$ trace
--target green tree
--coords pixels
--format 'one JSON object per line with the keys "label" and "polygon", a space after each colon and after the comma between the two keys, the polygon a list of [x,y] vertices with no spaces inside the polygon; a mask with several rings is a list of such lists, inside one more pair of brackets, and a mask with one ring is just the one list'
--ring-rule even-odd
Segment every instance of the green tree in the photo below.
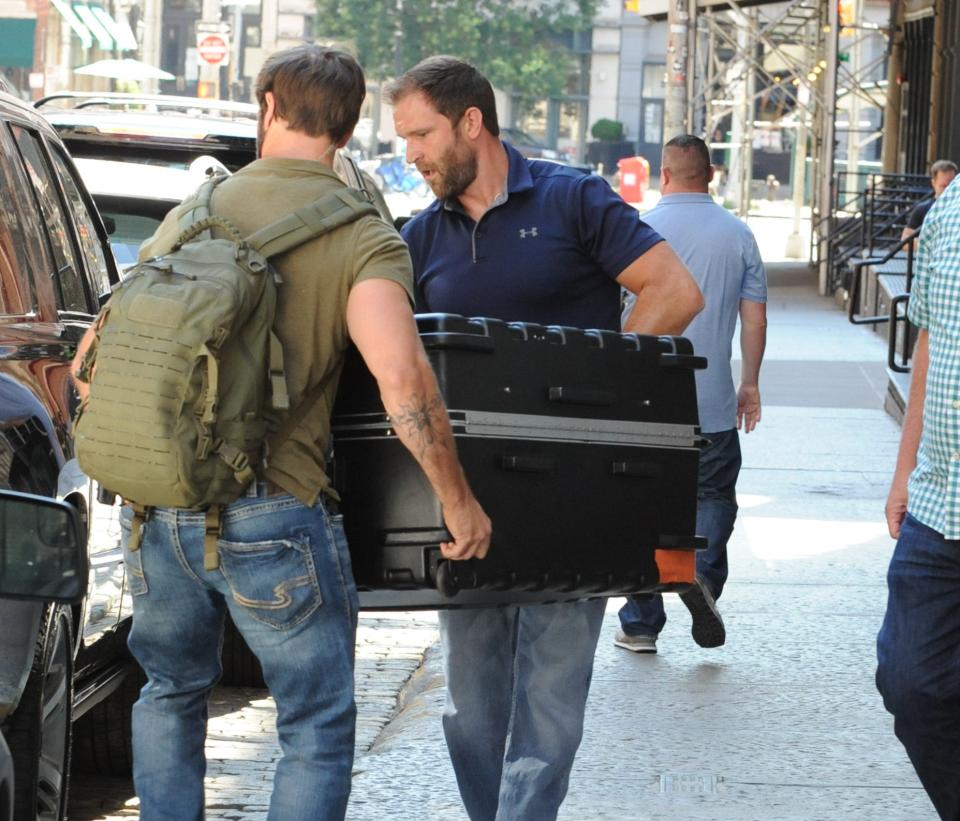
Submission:
{"label": "green tree", "polygon": [[562,40],[567,33],[590,28],[598,0],[398,0],[394,6],[379,0],[317,0],[317,39],[338,41],[352,48],[369,76],[377,81],[393,76],[432,54],[451,54],[473,62],[496,86],[525,98],[541,98],[565,93],[575,59]]}

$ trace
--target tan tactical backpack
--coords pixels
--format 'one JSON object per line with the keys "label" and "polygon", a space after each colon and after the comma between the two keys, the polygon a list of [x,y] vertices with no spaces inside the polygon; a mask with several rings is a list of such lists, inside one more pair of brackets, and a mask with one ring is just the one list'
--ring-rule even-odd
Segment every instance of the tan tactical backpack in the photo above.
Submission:
{"label": "tan tactical backpack", "polygon": [[[95,320],[96,335],[79,374],[90,383],[89,397],[78,410],[74,425],[77,458],[82,469],[106,488],[134,504],[136,510],[157,506],[202,509],[235,501],[252,480],[265,455],[265,407],[287,408],[289,404],[280,343],[273,331],[278,276],[267,259],[366,215],[379,215],[364,193],[342,188],[244,238],[227,220],[209,214],[212,191],[226,177],[215,177],[203,184],[193,199],[180,206],[181,234],[171,251],[132,267]],[[288,422],[272,439],[275,448],[293,426]],[[212,227],[222,228],[230,238],[211,238]]]}

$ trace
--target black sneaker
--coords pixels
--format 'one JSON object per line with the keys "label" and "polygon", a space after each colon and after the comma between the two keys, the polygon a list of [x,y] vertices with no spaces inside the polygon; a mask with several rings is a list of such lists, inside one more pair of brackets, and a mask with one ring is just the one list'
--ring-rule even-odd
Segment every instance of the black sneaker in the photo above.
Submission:
{"label": "black sneaker", "polygon": [[692,615],[692,625],[691,632],[694,640],[700,647],[709,648],[722,646],[725,642],[725,628],[714,599],[702,578],[697,576],[692,587],[685,593],[680,594],[681,599]]}

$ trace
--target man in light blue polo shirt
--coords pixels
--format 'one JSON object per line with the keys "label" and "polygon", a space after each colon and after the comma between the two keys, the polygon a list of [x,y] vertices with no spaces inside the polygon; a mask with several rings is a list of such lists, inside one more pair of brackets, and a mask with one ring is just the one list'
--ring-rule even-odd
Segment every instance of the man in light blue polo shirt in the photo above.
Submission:
{"label": "man in light blue polo shirt", "polygon": [[[760,420],[761,407],[758,378],[766,340],[766,277],[754,236],[746,224],[714,202],[707,190],[713,171],[707,145],[698,137],[686,135],[671,139],[663,150],[660,203],[642,219],[664,237],[697,280],[705,299],[705,307],[683,333],[692,341],[696,352],[708,358],[708,368],[696,374],[701,430],[710,442],[700,454],[697,532],[707,538],[707,550],[698,554],[695,586],[680,596],[692,614],[692,637],[701,647],[717,647],[725,643],[725,627],[716,605],[728,575],[727,545],[738,512],[735,489],[741,463],[738,428],[749,434]],[[657,653],[657,638],[666,621],[661,595],[631,596],[619,613],[622,629],[616,634],[615,645],[634,652]],[[738,315],[741,323],[740,341],[742,360],[740,388],[735,390],[730,363]],[[632,310],[634,297],[628,294],[624,317]]]}

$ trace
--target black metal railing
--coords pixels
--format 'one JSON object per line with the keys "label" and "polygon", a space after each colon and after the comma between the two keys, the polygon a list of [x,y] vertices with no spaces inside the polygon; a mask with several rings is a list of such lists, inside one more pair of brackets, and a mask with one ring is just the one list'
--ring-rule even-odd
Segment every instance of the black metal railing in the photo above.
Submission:
{"label": "black metal railing", "polygon": [[931,195],[929,180],[924,175],[853,172],[841,171],[836,174],[831,212],[818,227],[825,227],[828,262],[828,288],[831,293],[841,286],[850,289],[851,261],[858,257],[873,257],[875,249],[887,247],[898,242],[909,212],[917,202]]}
{"label": "black metal railing", "polygon": [[848,305],[848,318],[851,323],[857,325],[871,325],[891,321],[891,316],[887,314],[881,314],[869,316],[862,316],[857,313],[860,303],[860,299],[863,283],[863,271],[869,266],[882,266],[898,256],[902,250],[906,249],[906,283],[905,292],[909,293],[912,283],[913,276],[915,236],[911,236],[899,241],[883,256],[865,258],[849,264],[850,274]]}
{"label": "black metal railing", "polygon": [[[899,373],[909,373],[911,369],[908,363],[912,355],[911,347],[912,325],[907,315],[906,305],[909,300],[910,294],[908,282],[908,288],[906,292],[897,295],[892,298],[890,306],[888,337],[888,348],[887,365],[889,369]],[[896,361],[897,349],[897,326],[899,322],[903,322],[904,330],[903,342],[900,354],[901,361],[899,366]],[[904,305],[903,313],[900,313],[900,305]]]}

